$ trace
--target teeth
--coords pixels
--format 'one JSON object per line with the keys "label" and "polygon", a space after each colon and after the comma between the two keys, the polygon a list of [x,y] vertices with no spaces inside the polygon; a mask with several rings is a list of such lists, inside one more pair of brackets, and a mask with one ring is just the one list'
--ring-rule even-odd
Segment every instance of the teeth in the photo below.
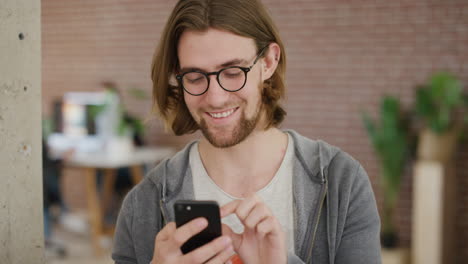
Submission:
{"label": "teeth", "polygon": [[225,112],[219,113],[209,113],[212,117],[217,118],[224,118],[230,115],[234,112],[234,109],[232,109],[230,110]]}

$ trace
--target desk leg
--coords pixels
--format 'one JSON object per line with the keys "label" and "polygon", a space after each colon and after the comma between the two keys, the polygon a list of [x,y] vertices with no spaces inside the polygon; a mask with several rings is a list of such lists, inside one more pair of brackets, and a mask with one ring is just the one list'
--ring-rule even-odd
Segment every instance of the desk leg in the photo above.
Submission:
{"label": "desk leg", "polygon": [[116,170],[114,169],[104,169],[103,189],[102,204],[102,213],[105,215],[109,210],[111,205],[113,193],[114,193],[114,187],[116,180]]}
{"label": "desk leg", "polygon": [[92,242],[96,255],[100,255],[103,253],[99,242],[101,237],[103,228],[102,227],[102,215],[100,201],[98,194],[96,183],[96,169],[92,168],[85,168],[86,179],[87,191],[87,198],[89,214],[89,218],[91,226],[91,236]]}
{"label": "desk leg", "polygon": [[141,165],[135,165],[130,167],[131,171],[132,178],[133,182],[135,185],[142,181],[144,177]]}

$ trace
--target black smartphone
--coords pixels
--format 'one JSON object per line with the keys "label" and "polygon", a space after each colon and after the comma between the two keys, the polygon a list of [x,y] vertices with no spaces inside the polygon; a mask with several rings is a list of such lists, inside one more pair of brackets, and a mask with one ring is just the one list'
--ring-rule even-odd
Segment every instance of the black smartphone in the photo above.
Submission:
{"label": "black smartphone", "polygon": [[208,226],[199,233],[195,235],[182,245],[181,250],[185,254],[207,243],[220,236],[222,232],[221,225],[219,204],[215,201],[206,201],[184,200],[180,200],[175,202],[174,206],[175,218],[177,228],[196,218],[201,217],[207,218]]}

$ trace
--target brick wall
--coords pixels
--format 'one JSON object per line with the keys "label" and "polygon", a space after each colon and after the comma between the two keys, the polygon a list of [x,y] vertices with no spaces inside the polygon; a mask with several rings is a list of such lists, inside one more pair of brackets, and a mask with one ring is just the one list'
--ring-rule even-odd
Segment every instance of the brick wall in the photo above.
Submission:
{"label": "brick wall", "polygon": [[[283,128],[292,128],[311,138],[320,138],[339,146],[359,160],[369,173],[379,204],[381,203],[378,175],[379,171],[374,154],[361,122],[360,111],[364,110],[376,112],[381,95],[392,94],[400,97],[405,106],[412,104],[415,85],[423,83],[431,73],[437,70],[448,70],[460,76],[464,83],[468,84],[468,2],[464,0],[401,0],[397,1],[369,0],[357,0],[353,1],[333,0],[298,1],[264,0],[280,29],[288,52],[287,92],[288,96],[285,105],[289,114]],[[43,110],[48,115],[51,101],[67,91],[98,90],[101,82],[110,80],[119,84],[124,90],[131,87],[139,87],[150,91],[150,67],[152,55],[165,21],[175,1],[138,0],[65,1],[61,0],[42,0],[43,96]],[[459,237],[457,248],[460,264],[468,259],[468,245],[464,243],[468,238],[468,143],[460,146],[457,158],[458,201],[457,226]],[[397,219],[402,246],[410,245],[411,201],[411,165],[404,178]],[[181,146],[196,136],[175,137],[164,133],[160,121],[152,120],[148,126],[148,141],[153,144]],[[142,116],[147,116],[152,103],[133,99],[124,94],[124,100],[132,113]],[[72,193],[75,188],[67,188],[70,202],[78,207],[86,205],[80,201],[81,192]]]}

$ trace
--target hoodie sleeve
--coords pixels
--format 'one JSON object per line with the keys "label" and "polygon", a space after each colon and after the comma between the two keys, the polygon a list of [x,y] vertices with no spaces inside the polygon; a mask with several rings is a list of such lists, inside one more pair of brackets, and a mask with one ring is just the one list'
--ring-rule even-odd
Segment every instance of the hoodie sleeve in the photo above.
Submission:
{"label": "hoodie sleeve", "polygon": [[112,252],[112,258],[116,263],[121,264],[132,264],[137,263],[136,254],[135,254],[133,237],[132,234],[132,228],[133,208],[132,204],[133,196],[131,191],[126,197],[123,202],[121,209],[118,216],[114,237],[114,242]]}
{"label": "hoodie sleeve", "polygon": [[360,164],[354,160],[353,173],[349,173],[347,179],[344,179],[340,188],[340,217],[343,221],[338,221],[341,235],[336,237],[336,248],[335,263],[343,264],[348,263],[381,263],[380,230],[380,220],[373,191],[367,174]]}

